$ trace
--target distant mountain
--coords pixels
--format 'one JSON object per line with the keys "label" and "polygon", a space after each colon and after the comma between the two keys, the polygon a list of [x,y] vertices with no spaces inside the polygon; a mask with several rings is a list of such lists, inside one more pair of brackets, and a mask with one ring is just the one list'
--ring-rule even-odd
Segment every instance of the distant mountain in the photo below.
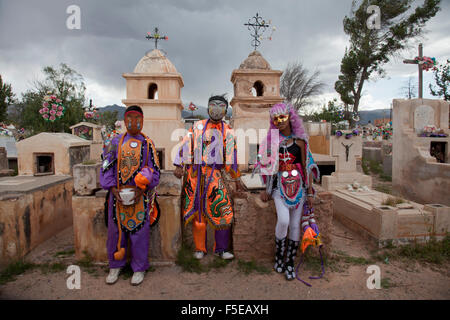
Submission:
{"label": "distant mountain", "polygon": [[363,111],[359,111],[360,119],[360,120],[359,124],[364,125],[368,123],[370,120],[373,125],[375,119],[389,118],[392,117],[391,113],[391,109],[375,109],[377,110]]}
{"label": "distant mountain", "polygon": [[[184,111],[183,109],[182,111],[182,115],[181,115],[183,119],[188,118],[189,118],[200,116],[206,119],[208,116],[207,108],[202,106],[197,106],[198,108],[196,111],[192,112],[187,110],[188,103],[187,105],[186,103]],[[109,105],[98,109],[99,112],[104,112],[108,111],[112,112],[117,111],[118,113],[118,120],[123,120],[126,107],[117,105],[118,104],[112,104],[114,105]],[[231,117],[232,113],[232,109],[230,106],[227,111],[227,117]]]}
{"label": "distant mountain", "polygon": [[124,106],[120,106],[116,104],[112,104],[114,105],[109,105],[98,109],[98,112],[102,113],[107,111],[112,112],[117,111],[118,113],[118,120],[123,120],[126,107]]}

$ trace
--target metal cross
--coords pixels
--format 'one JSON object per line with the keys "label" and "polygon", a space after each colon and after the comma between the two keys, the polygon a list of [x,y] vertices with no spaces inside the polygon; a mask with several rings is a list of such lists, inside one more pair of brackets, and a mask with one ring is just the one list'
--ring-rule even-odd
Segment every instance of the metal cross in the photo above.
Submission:
{"label": "metal cross", "polygon": [[423,70],[421,65],[421,61],[423,57],[423,48],[422,43],[420,43],[418,48],[419,56],[418,56],[420,60],[419,61],[412,59],[407,59],[403,60],[403,63],[408,64],[416,64],[418,65],[419,75],[418,98],[422,98],[423,96]]}
{"label": "metal cross", "polygon": [[[251,34],[251,37],[253,37],[253,39],[251,43],[254,48],[256,49],[260,44],[261,43],[259,39],[261,35],[265,32],[266,28],[269,27],[269,24],[266,24],[264,20],[256,12],[256,16],[255,16],[250,19],[249,19],[248,23],[244,24],[251,31],[250,27],[252,27],[255,34]],[[250,23],[251,19],[255,20],[252,24],[251,21]]]}
{"label": "metal cross", "polygon": [[155,49],[157,49],[157,46],[158,40],[168,40],[168,37],[166,36],[161,36],[159,33],[159,29],[156,27],[155,27],[153,36],[152,34],[151,36],[150,32],[147,33],[146,39],[151,40],[153,40],[155,43]]}
{"label": "metal cross", "polygon": [[353,143],[349,145],[344,145],[342,142],[341,144],[345,147],[346,151],[346,162],[348,162],[349,152],[350,147],[354,144]]}

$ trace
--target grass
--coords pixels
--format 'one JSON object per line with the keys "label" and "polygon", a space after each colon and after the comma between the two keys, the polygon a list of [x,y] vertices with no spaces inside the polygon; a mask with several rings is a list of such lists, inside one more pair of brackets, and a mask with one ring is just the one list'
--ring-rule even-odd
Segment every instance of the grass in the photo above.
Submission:
{"label": "grass", "polygon": [[16,276],[17,276],[24,273],[29,270],[36,268],[36,264],[24,261],[25,260],[21,260],[16,262],[15,262],[8,265],[5,269],[0,272],[0,285],[2,285],[8,282],[16,280]]}
{"label": "grass", "polygon": [[383,167],[381,163],[377,161],[373,160],[369,160],[368,163],[368,164],[369,169],[372,173],[380,175],[383,174]]}
{"label": "grass", "polygon": [[94,160],[85,160],[87,161],[83,161],[82,164],[85,165],[95,165],[97,162]]}
{"label": "grass", "polygon": [[402,199],[397,197],[389,197],[383,201],[382,204],[383,205],[388,205],[394,207],[396,207],[398,204],[405,203],[405,200]]}
{"label": "grass", "polygon": [[269,274],[271,271],[271,269],[259,264],[255,261],[254,260],[248,261],[242,260],[238,260],[238,270],[243,273],[247,275],[252,273],[255,272],[262,274]]}
{"label": "grass", "polygon": [[361,163],[362,171],[363,169],[364,174],[369,175],[370,175],[370,173],[378,175],[381,180],[383,181],[387,181],[391,182],[392,180],[392,176],[384,174],[383,166],[382,163],[374,160],[369,160],[363,159]]}
{"label": "grass", "polygon": [[20,275],[30,270],[38,269],[44,274],[55,273],[60,272],[66,270],[67,266],[65,264],[57,262],[58,263],[49,263],[37,264],[25,261],[26,260],[19,260],[8,265],[5,269],[0,272],[0,286],[8,282],[16,280],[16,276]]}
{"label": "grass", "polygon": [[390,278],[382,278],[380,282],[381,288],[384,289],[388,289],[396,286],[396,284],[392,282]]}
{"label": "grass", "polygon": [[183,271],[188,272],[199,273],[208,272],[213,269],[218,269],[225,268],[232,260],[224,260],[218,257],[214,257],[214,259],[207,264],[202,263],[201,260],[194,258],[193,254],[194,250],[190,244],[184,242],[181,247],[177,254],[176,263],[178,266],[182,267]]}
{"label": "grass", "polygon": [[58,263],[49,263],[41,264],[37,266],[41,271],[44,274],[54,273],[64,271],[67,269],[67,265],[62,263],[56,262]]}
{"label": "grass", "polygon": [[86,251],[83,251],[83,258],[79,259],[76,264],[89,274],[91,275],[98,276],[98,269],[93,263],[93,259],[91,255]]}
{"label": "grass", "polygon": [[443,263],[450,262],[450,235],[447,235],[441,242],[433,238],[429,241],[425,243],[415,243],[404,245],[397,247],[393,246],[392,244],[385,246],[381,252],[372,253],[372,258],[377,261],[386,261],[398,259],[406,261],[417,261],[423,263],[428,263],[436,265],[442,265]]}
{"label": "grass", "polygon": [[375,190],[380,192],[388,194],[392,194],[392,187],[387,185],[378,185],[374,187]]}
{"label": "grass", "polygon": [[200,263],[200,260],[195,259],[193,256],[193,252],[192,247],[188,244],[184,242],[183,241],[182,245],[177,254],[176,263],[178,265],[186,272],[190,272],[201,273],[206,271],[204,266]]}
{"label": "grass", "polygon": [[71,250],[60,251],[55,253],[54,256],[57,257],[63,257],[70,256],[75,254],[75,249],[69,249]]}
{"label": "grass", "polygon": [[368,265],[374,263],[373,259],[367,259],[363,257],[359,257],[351,256],[341,251],[337,251],[333,252],[335,253],[332,258],[327,260],[332,260],[332,263],[337,263],[341,262],[345,264],[356,265]]}
{"label": "grass", "polygon": [[361,163],[361,166],[363,171],[365,175],[369,175],[370,173],[369,164],[368,166],[368,161],[363,159]]}

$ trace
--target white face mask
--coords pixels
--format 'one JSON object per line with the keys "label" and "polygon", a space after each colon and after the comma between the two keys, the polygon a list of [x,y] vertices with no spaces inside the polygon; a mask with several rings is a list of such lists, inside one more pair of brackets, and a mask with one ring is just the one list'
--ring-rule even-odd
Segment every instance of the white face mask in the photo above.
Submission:
{"label": "white face mask", "polygon": [[225,116],[227,107],[226,103],[220,100],[211,100],[208,105],[208,113],[211,119],[215,121],[217,121],[222,120]]}

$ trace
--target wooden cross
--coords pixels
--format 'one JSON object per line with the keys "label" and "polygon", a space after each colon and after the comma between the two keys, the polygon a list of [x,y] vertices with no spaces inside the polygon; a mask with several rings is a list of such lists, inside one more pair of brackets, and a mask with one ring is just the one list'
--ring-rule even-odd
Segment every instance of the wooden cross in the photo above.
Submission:
{"label": "wooden cross", "polygon": [[153,40],[155,43],[155,49],[157,49],[157,46],[158,40],[168,40],[168,38],[167,36],[163,36],[159,35],[159,29],[156,27],[155,26],[154,33],[152,36],[150,33],[147,34],[146,39],[151,40]]}
{"label": "wooden cross", "polygon": [[408,64],[416,64],[418,65],[419,75],[418,97],[421,98],[423,97],[423,76],[422,61],[421,61],[423,57],[423,48],[422,43],[420,43],[418,48],[419,54],[419,61],[413,59],[409,59],[403,60],[403,63]]}

